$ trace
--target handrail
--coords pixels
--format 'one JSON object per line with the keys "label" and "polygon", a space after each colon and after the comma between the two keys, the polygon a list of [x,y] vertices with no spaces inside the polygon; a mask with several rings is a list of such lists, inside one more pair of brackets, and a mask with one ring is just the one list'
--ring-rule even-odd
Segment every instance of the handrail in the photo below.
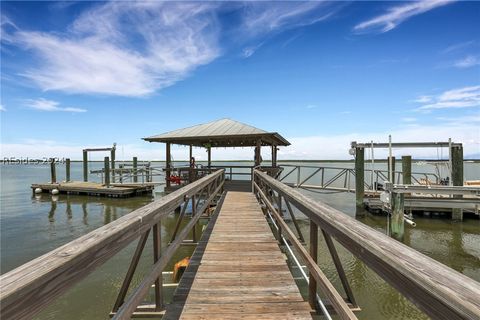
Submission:
{"label": "handrail", "polygon": [[296,207],[324,231],[333,237],[343,246],[404,295],[429,316],[435,319],[478,319],[480,315],[480,284],[472,279],[381,233],[343,213],[321,202],[312,199],[261,172],[256,170],[254,174],[256,178]]}
{"label": "handrail", "polygon": [[[28,319],[48,305],[55,298],[60,295],[137,238],[142,235],[159,222],[162,217],[167,216],[188,199],[207,188],[213,192],[219,192],[224,180],[224,170],[219,170],[124,216],[114,221],[33,260],[5,274],[0,277],[0,313],[3,319]],[[155,265],[158,270],[159,264],[164,264],[164,259],[160,259]]]}

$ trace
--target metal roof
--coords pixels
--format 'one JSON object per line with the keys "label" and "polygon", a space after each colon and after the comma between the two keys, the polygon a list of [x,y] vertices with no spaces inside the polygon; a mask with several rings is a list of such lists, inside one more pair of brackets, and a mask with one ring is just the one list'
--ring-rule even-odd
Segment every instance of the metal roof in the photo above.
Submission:
{"label": "metal roof", "polygon": [[176,130],[153,136],[144,138],[143,139],[150,142],[160,142],[185,145],[222,147],[256,146],[258,140],[261,140],[262,145],[269,145],[286,146],[291,144],[277,132],[268,132],[240,122],[229,119],[221,119],[207,123]]}

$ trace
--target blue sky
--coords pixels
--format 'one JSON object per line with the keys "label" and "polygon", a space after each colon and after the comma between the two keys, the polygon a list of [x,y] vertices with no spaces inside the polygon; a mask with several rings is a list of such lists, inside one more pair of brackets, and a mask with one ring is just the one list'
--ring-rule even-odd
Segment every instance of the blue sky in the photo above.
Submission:
{"label": "blue sky", "polygon": [[[142,158],[162,159],[164,146],[144,142],[139,138],[183,127],[227,117],[270,131],[278,131],[292,142],[292,146],[280,151],[279,157],[285,159],[346,159],[350,141],[386,141],[389,133],[397,141],[443,141],[449,138],[465,143],[465,155],[480,155],[480,3],[455,1],[383,2],[132,2],[45,2],[1,1],[1,155],[22,157],[67,156],[79,160],[84,146],[105,146],[117,141],[125,158],[136,155]],[[251,158],[251,150],[222,150],[214,151],[214,159]],[[424,150],[414,155],[436,157],[438,150]],[[186,149],[175,148],[173,157],[185,159]],[[196,150],[200,158],[204,157],[204,151]]]}

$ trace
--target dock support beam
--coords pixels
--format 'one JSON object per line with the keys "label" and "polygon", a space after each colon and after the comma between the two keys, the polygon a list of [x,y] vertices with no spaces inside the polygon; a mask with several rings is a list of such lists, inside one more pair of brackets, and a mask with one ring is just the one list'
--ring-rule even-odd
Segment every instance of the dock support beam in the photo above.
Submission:
{"label": "dock support beam", "polygon": [[390,235],[394,238],[400,241],[403,241],[404,235],[404,193],[391,193],[391,212],[390,231]]}
{"label": "dock support beam", "polygon": [[66,182],[69,182],[70,180],[70,173],[71,165],[70,160],[68,157],[65,161],[66,167]]}
{"label": "dock support beam", "polygon": [[364,148],[356,148],[355,153],[355,186],[356,188],[355,192],[356,198],[356,216],[365,216],[365,211],[363,202],[364,198]]}
{"label": "dock support beam", "polygon": [[[396,157],[392,156],[390,161],[390,157],[388,157],[388,162],[387,160],[388,166],[389,180],[390,178],[390,172],[391,174],[391,180],[393,180],[388,182],[392,182],[390,183],[395,184],[395,170],[396,166],[395,162],[395,158]],[[391,166],[390,168],[390,164],[391,162]]]}
{"label": "dock support beam", "polygon": [[402,177],[404,186],[406,184],[408,185],[412,184],[411,175],[411,165],[412,157],[410,156],[402,156],[402,169],[403,175]]}
{"label": "dock support beam", "polygon": [[[313,220],[310,220],[310,255],[313,261],[317,264],[318,250],[318,227]],[[309,275],[309,289],[308,300],[310,305],[312,309],[317,310],[317,283],[315,279],[311,273]]]}
{"label": "dock support beam", "polygon": [[166,143],[166,186],[168,189],[171,185],[170,178],[171,174],[170,170],[171,166],[171,147],[170,143]]}
{"label": "dock support beam", "polygon": [[51,182],[52,184],[56,183],[56,173],[55,162],[55,158],[51,158],[50,160],[51,176]]}
{"label": "dock support beam", "polygon": [[110,185],[110,164],[109,157],[105,157],[104,160],[104,177],[105,181],[104,182],[105,186],[109,187]]}
{"label": "dock support beam", "polygon": [[[464,181],[463,174],[464,176],[463,167],[463,146],[455,146],[451,148],[452,162],[452,182],[453,186],[464,186]],[[452,220],[457,221],[463,221],[463,212],[461,208],[452,209]],[[461,195],[454,195],[455,198],[461,198]]]}
{"label": "dock support beam", "polygon": [[137,157],[133,157],[133,182],[138,182],[138,178],[137,163],[138,162]]}
{"label": "dock support beam", "polygon": [[88,152],[85,150],[83,150],[83,181],[86,182],[88,181]]}

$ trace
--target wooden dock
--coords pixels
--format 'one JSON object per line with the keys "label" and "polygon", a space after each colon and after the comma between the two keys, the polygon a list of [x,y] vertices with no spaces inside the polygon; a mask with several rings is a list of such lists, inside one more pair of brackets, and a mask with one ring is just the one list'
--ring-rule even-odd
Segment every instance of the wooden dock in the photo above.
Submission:
{"label": "wooden dock", "polygon": [[311,319],[311,309],[308,303],[304,301],[286,263],[286,257],[281,251],[253,193],[228,191],[219,212],[204,233],[174,296],[174,302],[167,310],[165,319],[306,319]]}
{"label": "wooden dock", "polygon": [[93,195],[94,196],[119,197],[128,197],[138,195],[151,193],[155,187],[154,183],[140,183],[118,184],[113,183],[109,186],[99,183],[93,182],[89,182],[69,181],[71,182],[53,183],[49,183],[31,184],[32,192],[39,188],[44,192],[50,192],[56,188],[61,194]]}

